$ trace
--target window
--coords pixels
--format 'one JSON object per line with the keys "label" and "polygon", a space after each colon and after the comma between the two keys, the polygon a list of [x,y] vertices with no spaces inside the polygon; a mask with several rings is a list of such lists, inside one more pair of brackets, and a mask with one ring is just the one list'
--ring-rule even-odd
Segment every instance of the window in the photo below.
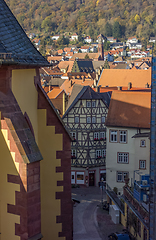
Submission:
{"label": "window", "polygon": [[71,132],[71,134],[74,139],[75,141],[76,139],[76,132]]}
{"label": "window", "polygon": [[96,101],[92,101],[92,107],[96,107]]}
{"label": "window", "polygon": [[102,116],[101,119],[101,123],[105,123],[105,116]]}
{"label": "window", "polygon": [[123,153],[119,152],[118,154],[117,161],[119,163],[129,163],[129,154],[127,153]]}
{"label": "window", "polygon": [[101,141],[103,139],[105,139],[105,132],[100,132],[100,137]]}
{"label": "window", "polygon": [[102,149],[102,157],[106,157],[106,149]]}
{"label": "window", "polygon": [[146,160],[139,160],[139,169],[146,169]]}
{"label": "window", "polygon": [[77,172],[76,175],[76,183],[79,184],[84,184],[84,172]]}
{"label": "window", "polygon": [[96,150],[96,158],[101,158],[101,150]]}
{"label": "window", "polygon": [[75,123],[79,123],[79,117],[77,115],[75,118]]}
{"label": "window", "polygon": [[91,117],[87,117],[87,123],[91,123]]}
{"label": "window", "polygon": [[120,131],[120,143],[126,143],[127,140],[126,137],[127,132],[125,131]]}
{"label": "window", "polygon": [[92,123],[96,123],[96,117],[92,117]]}
{"label": "window", "polygon": [[94,132],[94,140],[98,140],[99,138],[99,133],[98,132]]}
{"label": "window", "polygon": [[129,174],[128,172],[118,171],[117,174],[117,182],[124,182],[125,178],[130,175]]}
{"label": "window", "polygon": [[146,147],[146,141],[145,140],[141,140],[140,143],[140,147]]}
{"label": "window", "polygon": [[111,130],[110,133],[110,142],[117,142],[117,131],[113,130]]}
{"label": "window", "polygon": [[117,180],[118,182],[122,182],[122,172],[117,172]]}
{"label": "window", "polygon": [[72,158],[76,158],[76,151],[77,150],[73,149],[71,151],[71,156]]}
{"label": "window", "polygon": [[91,107],[91,101],[87,101],[86,103],[87,107]]}

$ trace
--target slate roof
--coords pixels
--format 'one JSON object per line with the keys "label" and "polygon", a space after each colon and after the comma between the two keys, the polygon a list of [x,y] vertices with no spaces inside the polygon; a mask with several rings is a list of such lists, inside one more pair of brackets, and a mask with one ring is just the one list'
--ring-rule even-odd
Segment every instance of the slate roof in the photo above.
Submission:
{"label": "slate roof", "polygon": [[[95,71],[93,65],[92,61],[90,60],[81,60],[83,59],[79,60],[77,58],[76,62],[78,66],[79,70],[79,72],[94,72]],[[72,72],[74,72],[74,70],[72,67]],[[74,63],[73,68],[75,64],[76,63]]]}
{"label": "slate roof", "polygon": [[31,42],[22,28],[8,7],[4,0],[0,0],[0,63],[3,64],[16,64],[33,65],[40,66],[38,65],[44,66],[49,65],[47,61],[37,50]]}
{"label": "slate roof", "polygon": [[[88,99],[92,100],[91,99],[95,100],[96,99],[100,99],[104,102],[107,107],[109,106],[110,98],[110,94],[106,93],[108,92],[104,93],[100,94],[101,93],[96,92],[89,86],[84,86],[83,88],[79,87],[79,92],[77,92],[77,96],[75,98],[75,96],[73,97],[71,96],[72,99],[74,99],[70,106],[68,105],[69,106],[62,118],[64,118],[68,113],[74,106],[78,101],[78,100],[83,99],[90,100]],[[75,95],[76,92],[73,91]]]}

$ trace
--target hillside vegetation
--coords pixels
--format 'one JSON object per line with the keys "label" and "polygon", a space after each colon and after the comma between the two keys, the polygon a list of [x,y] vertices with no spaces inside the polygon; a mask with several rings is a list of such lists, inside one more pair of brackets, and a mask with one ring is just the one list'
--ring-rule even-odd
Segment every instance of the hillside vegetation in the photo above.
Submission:
{"label": "hillside vegetation", "polygon": [[59,33],[66,33],[64,32],[72,33],[76,32],[79,34],[89,34],[94,40],[100,32],[106,36],[114,36],[121,40],[133,35],[137,36],[140,40],[145,41],[151,36],[156,36],[156,2],[153,0],[46,0],[42,1],[36,0],[6,0],[7,3],[20,23],[27,32],[42,33],[45,35],[51,35]]}

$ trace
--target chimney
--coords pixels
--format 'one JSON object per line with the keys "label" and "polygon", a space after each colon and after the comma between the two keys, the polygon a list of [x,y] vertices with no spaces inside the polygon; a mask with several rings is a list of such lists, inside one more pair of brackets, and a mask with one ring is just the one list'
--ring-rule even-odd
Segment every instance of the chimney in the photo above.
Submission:
{"label": "chimney", "polygon": [[145,88],[149,88],[149,84],[147,84],[149,83],[145,84]]}
{"label": "chimney", "polygon": [[98,92],[99,94],[100,90],[100,86],[96,86],[96,92]]}
{"label": "chimney", "polygon": [[49,93],[52,89],[52,85],[49,85]]}
{"label": "chimney", "polygon": [[94,85],[96,88],[97,83],[96,79],[94,79]]}
{"label": "chimney", "polygon": [[82,83],[86,82],[85,81],[85,76],[82,76]]}
{"label": "chimney", "polygon": [[122,90],[122,87],[121,86],[117,86],[118,91],[119,90]]}
{"label": "chimney", "polygon": [[132,87],[132,83],[130,81],[128,84],[128,89],[129,91]]}

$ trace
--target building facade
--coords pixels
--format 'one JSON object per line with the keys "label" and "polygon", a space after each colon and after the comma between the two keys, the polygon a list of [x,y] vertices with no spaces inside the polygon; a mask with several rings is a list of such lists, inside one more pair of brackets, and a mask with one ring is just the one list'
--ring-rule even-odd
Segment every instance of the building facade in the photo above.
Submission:
{"label": "building facade", "polygon": [[150,131],[150,92],[128,92],[117,91],[112,93],[111,101],[107,119],[106,123],[107,129],[107,150],[106,161],[107,179],[107,183],[112,189],[116,188],[120,196],[122,194],[125,178],[127,176],[130,180],[130,185],[132,185],[134,178],[134,172],[141,170],[145,174],[149,174],[150,145],[150,141],[149,137]]}
{"label": "building facade", "polygon": [[71,167],[72,165],[71,182],[73,184],[80,184],[90,186],[97,186],[102,177],[104,178],[104,181],[106,181],[106,171],[105,167],[106,151],[106,131],[105,122],[107,115],[110,98],[110,95],[107,93],[101,94],[93,90],[89,86],[85,86],[79,93],[75,99],[69,107],[65,113],[63,117],[63,121],[73,137],[73,141],[71,147]]}

